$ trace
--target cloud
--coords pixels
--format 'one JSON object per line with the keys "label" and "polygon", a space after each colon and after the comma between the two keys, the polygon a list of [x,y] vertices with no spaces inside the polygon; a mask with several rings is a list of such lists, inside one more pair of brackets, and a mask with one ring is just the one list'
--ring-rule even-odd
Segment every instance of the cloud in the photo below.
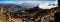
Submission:
{"label": "cloud", "polygon": [[[39,8],[44,9],[49,9],[57,7],[57,3],[53,2],[54,3],[45,2],[47,3],[40,3]],[[50,7],[49,4],[52,4]],[[52,5],[55,4],[55,6]]]}

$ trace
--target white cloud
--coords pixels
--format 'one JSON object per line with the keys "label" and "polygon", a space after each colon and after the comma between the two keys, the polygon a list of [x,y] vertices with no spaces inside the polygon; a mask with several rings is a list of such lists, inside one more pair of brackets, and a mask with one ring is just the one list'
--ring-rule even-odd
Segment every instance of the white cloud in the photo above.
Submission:
{"label": "white cloud", "polygon": [[[44,9],[49,9],[57,7],[57,3],[55,2],[48,2],[44,3],[40,3],[39,8]],[[55,6],[51,5],[52,6],[47,6],[50,4],[55,4]]]}

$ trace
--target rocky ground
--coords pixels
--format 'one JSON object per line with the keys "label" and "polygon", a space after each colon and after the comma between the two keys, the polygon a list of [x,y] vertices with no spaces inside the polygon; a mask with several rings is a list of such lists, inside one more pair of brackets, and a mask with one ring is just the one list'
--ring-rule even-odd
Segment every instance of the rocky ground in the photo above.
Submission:
{"label": "rocky ground", "polygon": [[[22,22],[22,19],[20,18],[16,18],[18,19],[12,18],[6,19],[5,13],[4,15],[3,12],[4,12],[3,9],[1,9],[0,12],[0,22]],[[7,17],[8,17],[8,16],[7,15]]]}

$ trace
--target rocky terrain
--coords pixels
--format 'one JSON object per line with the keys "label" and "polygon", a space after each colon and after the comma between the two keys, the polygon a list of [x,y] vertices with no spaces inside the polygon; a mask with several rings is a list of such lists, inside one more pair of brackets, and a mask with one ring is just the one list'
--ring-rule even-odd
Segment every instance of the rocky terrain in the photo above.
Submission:
{"label": "rocky terrain", "polygon": [[[28,4],[27,5],[25,5],[24,2],[22,5],[12,4],[0,4],[0,22],[22,22],[26,21],[27,22],[31,22],[29,21],[34,22],[36,18],[37,20],[39,18],[40,20],[39,16],[43,17],[44,16],[52,14],[54,14],[54,12],[55,12],[57,8],[48,9],[44,9],[46,10],[40,8],[36,5],[32,4],[32,6]],[[27,6],[28,5],[29,5],[29,7]],[[51,13],[51,11],[52,11],[52,12]]]}

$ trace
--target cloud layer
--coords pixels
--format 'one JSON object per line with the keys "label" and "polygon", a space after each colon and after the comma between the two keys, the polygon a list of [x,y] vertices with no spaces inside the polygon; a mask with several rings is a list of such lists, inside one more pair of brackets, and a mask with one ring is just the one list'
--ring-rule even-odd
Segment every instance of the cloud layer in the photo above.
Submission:
{"label": "cloud layer", "polygon": [[1,1],[57,1],[55,0],[0,0]]}
{"label": "cloud layer", "polygon": [[[56,2],[51,3],[47,2],[48,3],[40,3],[39,8],[44,9],[49,9],[54,8],[58,6]],[[51,4],[50,6],[48,5]],[[55,6],[54,7],[54,5],[55,5]]]}

